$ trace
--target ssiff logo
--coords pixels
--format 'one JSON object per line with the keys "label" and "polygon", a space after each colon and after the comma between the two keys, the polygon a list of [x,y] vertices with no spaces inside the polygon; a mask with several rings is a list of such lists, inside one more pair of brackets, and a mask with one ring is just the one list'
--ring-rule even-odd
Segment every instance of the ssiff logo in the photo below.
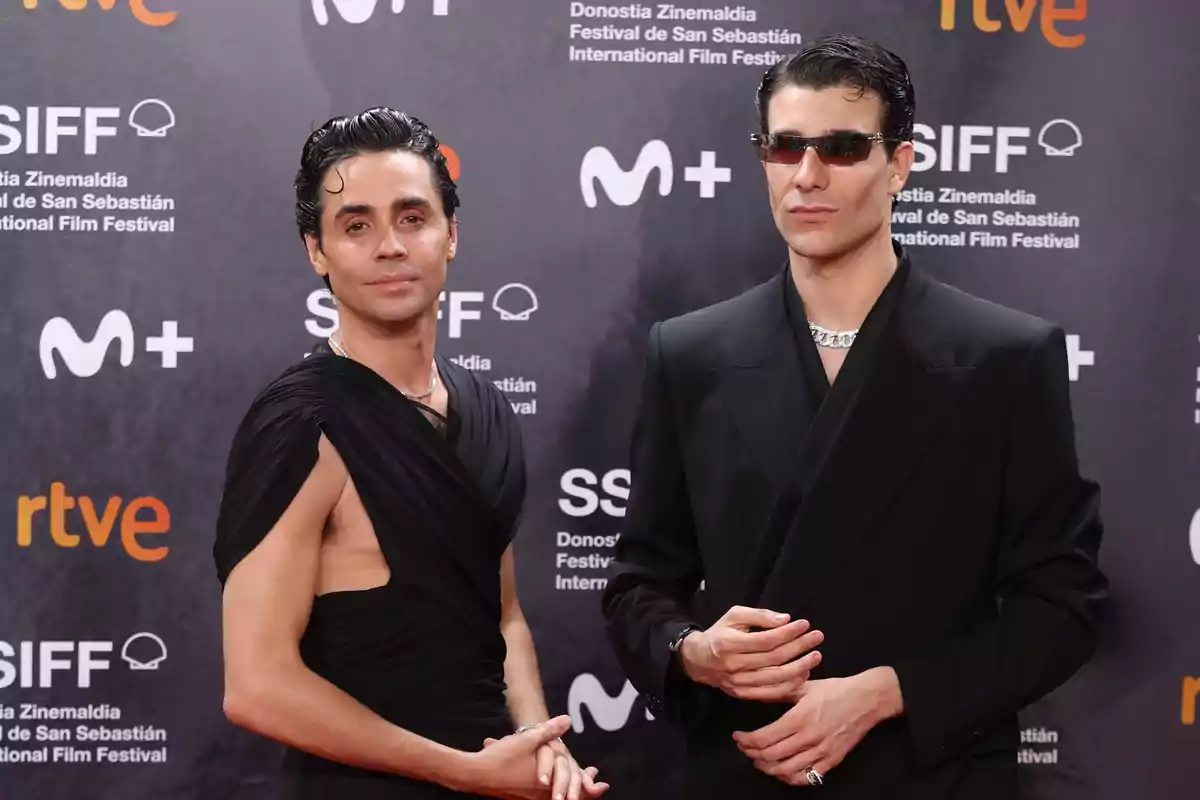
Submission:
{"label": "ssiff logo", "polygon": [[[640,200],[652,172],[658,171],[658,194],[665,197],[671,193],[674,183],[674,163],[670,147],[662,140],[652,140],[642,147],[631,169],[624,170],[610,150],[602,146],[594,146],[584,155],[580,170],[580,188],[585,203],[590,209],[598,206],[596,183],[600,184],[613,205],[625,207],[633,205]],[[700,165],[685,167],[684,181],[698,184],[700,197],[707,199],[714,198],[717,185],[731,182],[731,169],[718,166],[715,151],[705,150],[700,153]]]}
{"label": "ssiff logo", "polygon": [[[83,155],[97,156],[102,139],[117,137],[121,129],[114,124],[125,116],[119,106],[30,106],[22,108],[0,104],[0,156],[16,154],[35,155],[53,155],[75,151],[72,145],[81,143]],[[163,139],[176,124],[176,113],[169,104],[158,98],[146,98],[135,105],[127,115],[126,122],[139,138]]]}
{"label": "ssiff logo", "polygon": [[[145,0],[129,0],[129,8],[135,18],[145,25],[152,27],[162,27],[172,24],[177,17],[177,11],[156,12],[147,8]],[[81,11],[87,8],[89,0],[58,0],[59,6],[70,11]],[[117,0],[95,0],[95,5],[106,11],[112,10],[117,4]],[[23,0],[23,7],[28,10],[36,10],[39,6],[39,0]]]}
{"label": "ssiff logo", "polygon": [[[113,641],[24,641],[13,644],[0,640],[0,690],[11,687],[48,689],[55,687],[55,672],[75,672],[74,686],[83,689],[91,688],[93,673],[110,670],[111,660],[100,656],[113,653],[116,648]],[[162,638],[152,632],[139,632],[129,637],[120,648],[119,655],[132,671],[156,671],[168,656],[166,645]]]}
{"label": "ssiff logo", "polygon": [[586,468],[573,468],[564,472],[560,480],[560,490],[562,494],[558,501],[559,508],[566,515],[578,518],[587,517],[599,511],[611,517],[624,518],[626,511],[626,504],[630,496],[631,472],[628,468],[614,468],[600,475]]}
{"label": "ssiff logo", "polygon": [[[970,172],[977,168],[980,161],[977,157],[993,154],[992,167],[996,173],[1007,173],[1014,158],[1028,155],[1029,149],[1024,141],[1032,137],[1032,129],[1026,126],[954,125],[943,124],[939,130],[925,123],[915,123],[913,143],[916,157],[912,166],[914,173],[936,169],[942,172]],[[1038,131],[1037,142],[1046,156],[1059,157],[1073,156],[1083,143],[1082,130],[1069,119],[1057,118],[1046,122]]]}
{"label": "ssiff logo", "polygon": [[526,321],[538,308],[538,298],[531,288],[521,283],[509,283],[499,289],[493,297],[492,308],[499,316],[502,321]]}
{"label": "ssiff logo", "polygon": [[[1077,48],[1085,42],[1086,36],[1082,33],[1066,35],[1059,31],[1057,23],[1061,21],[1081,22],[1087,19],[1087,0],[1077,0],[1069,7],[1059,7],[1054,0],[1040,0],[1040,25],[1043,36],[1051,44],[1060,48]],[[1011,27],[1018,32],[1026,31],[1039,4],[1038,0],[1005,0],[1004,7]],[[1003,26],[1000,20],[989,17],[988,0],[972,0],[972,16],[975,27],[981,31],[989,33],[1000,31]],[[956,24],[956,14],[961,0],[941,0],[941,29],[954,31]]]}
{"label": "ssiff logo", "polygon": [[[464,322],[482,321],[482,311],[477,307],[487,299],[484,292],[455,290],[442,292],[439,296],[437,319],[447,321],[449,339],[462,338]],[[539,308],[537,294],[528,286],[521,283],[509,283],[497,290],[492,299],[491,308],[505,322],[528,321]],[[325,338],[336,332],[339,324],[339,314],[334,296],[328,290],[320,289],[310,293],[307,300],[307,308],[313,316],[305,321],[306,330],[314,337]]]}
{"label": "ssiff logo", "polygon": [[[313,13],[319,25],[324,26],[329,24],[330,20],[328,6],[331,2],[338,15],[346,22],[352,24],[361,24],[372,18],[380,0],[312,0]],[[432,12],[434,16],[447,16],[449,12],[449,0],[432,0]],[[401,14],[405,9],[407,0],[390,0],[392,14]]]}

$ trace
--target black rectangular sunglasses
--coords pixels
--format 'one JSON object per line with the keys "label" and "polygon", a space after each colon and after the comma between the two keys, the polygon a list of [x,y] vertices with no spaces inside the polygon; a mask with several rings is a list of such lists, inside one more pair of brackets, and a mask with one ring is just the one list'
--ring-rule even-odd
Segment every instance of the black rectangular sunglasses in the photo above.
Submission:
{"label": "black rectangular sunglasses", "polygon": [[839,131],[828,135],[808,137],[791,134],[751,134],[751,140],[763,162],[791,165],[799,164],[808,148],[813,148],[824,163],[841,165],[856,163],[869,157],[874,142],[894,142],[880,133],[867,133],[851,131]]}

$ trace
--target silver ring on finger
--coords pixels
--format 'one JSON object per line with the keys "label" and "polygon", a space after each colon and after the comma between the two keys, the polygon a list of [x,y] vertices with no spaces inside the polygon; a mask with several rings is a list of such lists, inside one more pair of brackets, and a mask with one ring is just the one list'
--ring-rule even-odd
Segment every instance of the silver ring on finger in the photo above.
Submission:
{"label": "silver ring on finger", "polygon": [[808,783],[812,786],[821,786],[824,782],[824,776],[811,765],[804,768],[804,773]]}

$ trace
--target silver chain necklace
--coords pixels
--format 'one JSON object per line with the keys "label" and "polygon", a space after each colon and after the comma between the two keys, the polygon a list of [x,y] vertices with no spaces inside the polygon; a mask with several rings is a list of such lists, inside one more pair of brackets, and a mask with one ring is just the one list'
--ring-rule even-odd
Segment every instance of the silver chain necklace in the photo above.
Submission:
{"label": "silver chain necklace", "polygon": [[835,349],[846,349],[852,346],[858,333],[858,329],[850,331],[837,331],[825,328],[809,321],[808,326],[813,340],[818,346]]}
{"label": "silver chain necklace", "polygon": [[[418,394],[410,394],[402,389],[398,389],[405,397],[414,400],[421,400],[430,397],[434,392],[437,386],[438,374],[436,367],[436,362],[431,362],[431,371],[428,389],[424,393]],[[338,355],[345,358],[351,358],[348,350],[342,345],[338,343],[330,336],[327,340],[332,350]]]}

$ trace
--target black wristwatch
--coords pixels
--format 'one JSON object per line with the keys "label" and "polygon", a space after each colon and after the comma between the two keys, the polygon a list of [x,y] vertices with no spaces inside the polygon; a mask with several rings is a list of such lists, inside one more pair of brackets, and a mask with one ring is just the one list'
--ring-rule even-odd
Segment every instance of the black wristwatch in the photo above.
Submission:
{"label": "black wristwatch", "polygon": [[689,624],[682,629],[668,645],[668,649],[673,653],[677,653],[682,644],[684,639],[691,633],[702,629],[697,625],[693,624]]}

